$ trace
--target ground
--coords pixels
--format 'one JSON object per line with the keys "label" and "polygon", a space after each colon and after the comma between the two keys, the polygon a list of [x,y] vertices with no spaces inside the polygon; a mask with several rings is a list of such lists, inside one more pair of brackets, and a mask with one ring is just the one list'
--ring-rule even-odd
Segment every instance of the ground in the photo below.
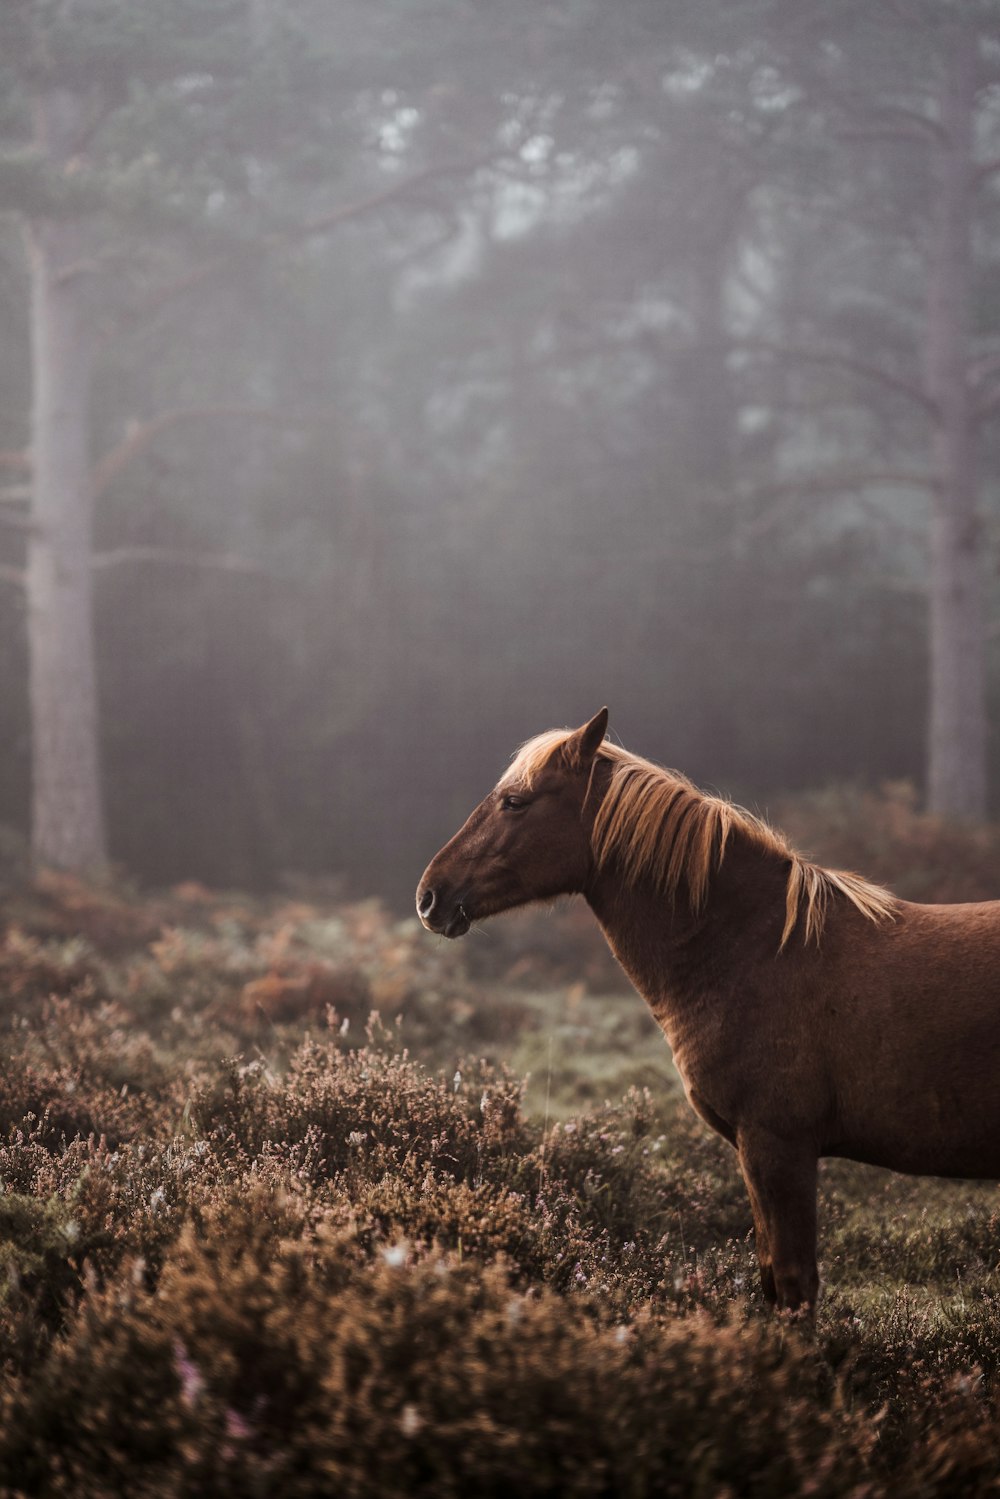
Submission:
{"label": "ground", "polygon": [[677,1494],[987,1494],[1000,1488],[1000,1417],[993,1398],[1000,1355],[1000,1198],[994,1186],[907,1179],[835,1161],[824,1165],[821,1186],[822,1303],[814,1339],[769,1318],[758,1297],[749,1212],[732,1153],[688,1111],[658,1031],[615,970],[581,908],[539,914],[449,945],[373,902],[339,903],[316,891],[268,900],[216,895],[193,885],[151,897],[55,879],[5,894],[0,1006],[9,1062],[0,1081],[0,1493],[21,1495],[386,1494]]}

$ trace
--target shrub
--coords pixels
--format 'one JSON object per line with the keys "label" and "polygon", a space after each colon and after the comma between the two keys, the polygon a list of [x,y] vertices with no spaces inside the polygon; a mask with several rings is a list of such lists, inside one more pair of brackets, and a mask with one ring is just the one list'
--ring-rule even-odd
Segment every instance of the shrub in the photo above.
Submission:
{"label": "shrub", "polygon": [[884,785],[879,792],[848,787],[833,787],[821,792],[801,793],[780,803],[774,815],[798,848],[832,866],[854,870],[875,881],[886,884],[904,898],[928,903],[994,899],[1000,896],[1000,825],[970,827],[921,812],[914,787],[906,782]]}
{"label": "shrub", "polygon": [[22,1492],[321,1495],[552,1495],[601,1496],[658,1493],[690,1499],[728,1493],[859,1494],[866,1470],[866,1433],[841,1407],[811,1352],[769,1327],[716,1326],[699,1317],[665,1321],[649,1316],[634,1327],[601,1327],[551,1293],[519,1294],[505,1274],[446,1257],[415,1258],[398,1245],[368,1261],[344,1227],[328,1220],[311,1226],[300,1204],[286,1194],[222,1206],[197,1231],[186,1229],[169,1256],[155,1296],[125,1280],[87,1296],[73,1330],[57,1342],[40,1372],[12,1383],[0,1401],[0,1459],[21,1475]]}
{"label": "shrub", "polygon": [[[0,1494],[88,1496],[460,1494],[677,1495],[862,1494],[907,1499],[993,1492],[1000,1467],[998,1240],[996,1194],[984,1186],[929,1183],[833,1162],[821,1172],[822,1257],[828,1284],[813,1345],[757,1315],[749,1212],[733,1154],[672,1095],[634,1090],[618,1103],[542,1126],[525,1115],[521,1081],[479,1057],[457,1060],[468,1045],[497,1054],[532,1026],[536,1054],[556,1016],[568,1040],[625,1052],[650,1040],[582,991],[477,993],[444,943],[419,951],[412,923],[396,923],[373,902],[337,910],[176,891],[127,918],[128,896],[96,893],[91,907],[71,885],[14,901],[18,923],[0,950],[9,1063],[0,1074]],[[401,1026],[360,1025],[368,992],[401,1007]],[[336,1022],[303,1039],[304,1019],[334,998]],[[87,945],[69,936],[74,910],[86,913]],[[401,1050],[401,1036],[418,1039],[422,1060]]]}
{"label": "shrub", "polygon": [[429,1076],[404,1054],[388,1054],[372,1047],[345,1053],[333,1042],[307,1040],[292,1057],[286,1074],[279,1079],[263,1063],[232,1061],[224,1067],[217,1081],[195,1092],[192,1119],[223,1155],[257,1156],[266,1146],[285,1149],[309,1142],[315,1171],[329,1177],[366,1160],[368,1173],[393,1169],[412,1158],[465,1182],[480,1178],[490,1160],[526,1150],[533,1136],[520,1113],[520,1083],[477,1064],[451,1081]]}

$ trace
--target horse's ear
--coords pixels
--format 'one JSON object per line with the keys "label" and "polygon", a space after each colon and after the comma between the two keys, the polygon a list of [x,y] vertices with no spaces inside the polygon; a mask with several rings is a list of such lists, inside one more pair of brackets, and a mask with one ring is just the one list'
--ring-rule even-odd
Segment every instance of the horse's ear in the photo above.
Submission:
{"label": "horse's ear", "polygon": [[589,767],[606,736],[609,718],[608,707],[603,707],[590,721],[572,734],[564,746],[571,762],[584,769]]}

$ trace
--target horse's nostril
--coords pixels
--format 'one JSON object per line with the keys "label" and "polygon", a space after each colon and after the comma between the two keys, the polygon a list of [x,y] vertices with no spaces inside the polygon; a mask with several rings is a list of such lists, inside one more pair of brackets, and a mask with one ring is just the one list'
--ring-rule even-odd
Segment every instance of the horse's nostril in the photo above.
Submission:
{"label": "horse's nostril", "polygon": [[418,913],[423,917],[428,916],[434,907],[435,901],[435,892],[431,889],[427,889],[420,898],[418,904]]}

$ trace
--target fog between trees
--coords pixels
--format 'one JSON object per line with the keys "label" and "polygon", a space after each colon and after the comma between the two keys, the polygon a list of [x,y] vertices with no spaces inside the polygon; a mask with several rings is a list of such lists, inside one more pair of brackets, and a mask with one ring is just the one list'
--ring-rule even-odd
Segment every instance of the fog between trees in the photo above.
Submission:
{"label": "fog between trees", "polygon": [[916,778],[938,812],[981,819],[996,775],[996,478],[1000,378],[1000,6],[993,0],[591,3],[224,3],[13,0],[0,19],[0,821],[27,839],[33,762],[35,860],[84,869],[109,857],[143,877],[270,885],[288,871],[344,872],[353,887],[405,899],[426,859],[493,780],[519,739],[611,704],[613,726],[629,746],[751,800],[836,779]]}

